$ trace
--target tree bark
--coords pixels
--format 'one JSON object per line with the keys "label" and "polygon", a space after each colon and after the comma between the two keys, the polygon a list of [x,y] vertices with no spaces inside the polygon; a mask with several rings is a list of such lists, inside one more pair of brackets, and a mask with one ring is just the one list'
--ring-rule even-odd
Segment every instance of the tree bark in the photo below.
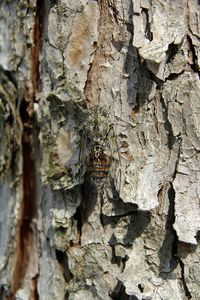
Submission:
{"label": "tree bark", "polygon": [[198,245],[200,225],[199,201],[200,157],[200,121],[199,116],[200,24],[199,1],[119,0],[73,0],[58,0],[10,1],[2,0],[0,8],[0,208],[0,299],[35,300],[72,299],[151,299],[155,300],[200,299],[200,268],[198,262],[200,257]]}

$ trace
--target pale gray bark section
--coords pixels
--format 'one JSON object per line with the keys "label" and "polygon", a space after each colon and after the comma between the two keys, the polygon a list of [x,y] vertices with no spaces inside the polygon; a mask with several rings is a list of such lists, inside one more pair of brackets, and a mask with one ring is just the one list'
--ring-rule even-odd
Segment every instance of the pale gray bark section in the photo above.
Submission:
{"label": "pale gray bark section", "polygon": [[[199,2],[195,0],[185,1],[112,0],[86,1],[82,0],[38,1],[1,1],[0,20],[0,205],[0,299],[32,299],[151,299],[155,300],[168,299],[173,300],[200,299],[198,234],[200,227],[199,198],[200,138],[199,72],[200,58]],[[95,109],[96,105],[101,134],[105,136],[107,127],[112,124],[115,140],[108,135],[106,140],[112,154],[111,180],[107,180],[100,190],[96,189],[88,173],[88,157],[91,151],[88,140],[94,140]]]}

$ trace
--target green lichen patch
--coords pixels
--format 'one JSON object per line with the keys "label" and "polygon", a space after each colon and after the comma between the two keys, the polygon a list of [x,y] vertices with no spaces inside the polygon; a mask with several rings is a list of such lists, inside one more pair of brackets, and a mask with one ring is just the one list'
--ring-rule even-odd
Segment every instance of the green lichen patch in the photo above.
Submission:
{"label": "green lichen patch", "polygon": [[[84,101],[80,101],[80,94],[74,89],[64,86],[64,90],[60,85],[56,90],[58,94],[49,94],[45,101],[44,99],[41,106],[40,117],[41,128],[40,137],[42,148],[42,161],[41,170],[42,180],[44,184],[50,183],[54,190],[65,189],[70,189],[82,182],[82,176],[79,169],[80,165],[79,161],[80,145],[81,141],[80,130],[84,123],[84,119],[87,113],[84,107]],[[73,95],[78,102],[73,100]]]}

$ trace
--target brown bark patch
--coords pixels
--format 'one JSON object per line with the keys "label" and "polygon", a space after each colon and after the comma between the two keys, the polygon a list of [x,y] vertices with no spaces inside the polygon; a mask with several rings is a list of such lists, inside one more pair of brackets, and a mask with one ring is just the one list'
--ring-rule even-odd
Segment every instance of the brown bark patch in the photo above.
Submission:
{"label": "brown bark patch", "polygon": [[85,55],[88,40],[92,32],[91,24],[93,24],[92,21],[93,16],[90,10],[86,11],[84,10],[79,16],[76,21],[74,25],[73,32],[71,36],[68,51],[68,59],[70,63],[71,67],[80,64],[80,63],[82,59]]}

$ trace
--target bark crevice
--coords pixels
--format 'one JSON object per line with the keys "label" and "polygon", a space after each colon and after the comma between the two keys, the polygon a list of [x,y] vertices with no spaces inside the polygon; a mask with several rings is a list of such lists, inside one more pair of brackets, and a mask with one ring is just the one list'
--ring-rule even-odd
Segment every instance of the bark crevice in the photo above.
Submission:
{"label": "bark crevice", "polygon": [[190,291],[187,285],[187,283],[185,277],[185,269],[184,262],[180,259],[182,258],[178,257],[178,261],[180,265],[181,269],[181,278],[183,286],[185,292],[185,296],[186,296],[188,300],[192,299],[192,296]]}
{"label": "bark crevice", "polygon": [[187,39],[189,46],[189,48],[191,52],[191,56],[190,59],[191,59],[189,63],[191,68],[194,71],[192,72],[198,73],[198,74],[200,78],[200,72],[197,62],[198,62],[198,58],[196,53],[195,50],[194,45],[192,39],[188,33],[187,38]]}
{"label": "bark crevice", "polygon": [[[36,127],[36,120],[34,112],[34,102],[37,102],[37,97],[40,87],[40,53],[42,45],[43,17],[43,1],[37,0],[36,12],[35,17],[35,22],[33,30],[33,38],[34,44],[31,50],[31,75],[32,87],[24,96],[20,105],[20,114],[21,122],[23,127],[21,145],[22,143],[22,154],[23,196],[19,218],[16,242],[16,247],[14,260],[15,260],[11,285],[11,292],[8,299],[15,299],[15,295],[18,290],[22,288],[31,259],[31,257],[35,251],[34,244],[37,239],[35,221],[37,217],[37,183],[36,175],[37,177],[36,160],[36,148],[39,144],[38,139],[38,133]],[[39,296],[37,290],[37,276],[32,279],[32,291],[31,291],[33,299],[37,300]]]}

